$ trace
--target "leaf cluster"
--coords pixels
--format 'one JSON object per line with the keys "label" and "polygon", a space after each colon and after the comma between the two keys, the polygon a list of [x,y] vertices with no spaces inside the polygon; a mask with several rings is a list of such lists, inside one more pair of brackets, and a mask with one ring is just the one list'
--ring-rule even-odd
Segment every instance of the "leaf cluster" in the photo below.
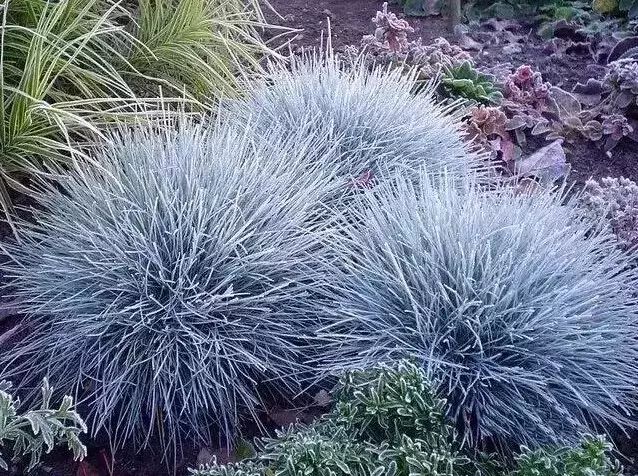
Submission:
{"label": "leaf cluster", "polygon": [[[86,448],[79,439],[79,435],[88,431],[82,419],[74,409],[72,397],[66,395],[57,409],[51,407],[52,390],[46,378],[41,388],[42,400],[38,409],[28,409],[25,413],[20,413],[21,407],[19,399],[15,398],[9,393],[10,385],[6,381],[0,382],[0,440],[3,450],[0,454],[0,469],[9,470],[9,459],[30,455],[30,460],[27,470],[29,471],[38,465],[44,452],[48,453],[55,447],[65,443],[73,453],[75,460],[82,459],[86,456]],[[6,448],[11,448],[11,455],[6,454]]]}

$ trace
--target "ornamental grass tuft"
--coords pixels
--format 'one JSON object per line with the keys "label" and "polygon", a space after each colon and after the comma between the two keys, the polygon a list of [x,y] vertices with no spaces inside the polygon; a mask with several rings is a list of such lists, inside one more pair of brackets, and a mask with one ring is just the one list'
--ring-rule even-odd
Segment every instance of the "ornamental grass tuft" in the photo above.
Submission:
{"label": "ornamental grass tuft", "polygon": [[318,281],[318,263],[307,256],[322,256],[313,227],[322,211],[319,199],[335,181],[320,173],[309,173],[304,161],[325,139],[313,136],[277,138],[274,132],[270,134],[271,148],[252,140],[252,134],[236,125],[220,124],[210,129],[187,119],[157,128],[149,125],[119,131],[93,155],[99,167],[73,169],[56,184],[39,187],[40,209],[34,210],[35,220],[19,222],[19,242],[5,244],[4,251],[12,258],[3,270],[8,280],[6,291],[26,318],[30,331],[21,343],[0,353],[3,375],[26,389],[48,375],[55,388],[78,397],[88,405],[87,422],[93,433],[105,427],[118,447],[132,441],[144,447],[151,435],[160,435],[169,451],[187,435],[209,443],[209,428],[219,428],[223,437],[233,438],[241,416],[254,416],[265,395],[277,394],[284,398],[297,391],[306,331],[312,327],[313,283]]}
{"label": "ornamental grass tuft", "polygon": [[449,416],[455,420],[464,444],[473,446],[488,441],[501,445],[524,444],[534,448],[546,443],[574,443],[585,430],[635,426],[636,401],[633,395],[637,380],[638,271],[631,265],[631,258],[616,247],[614,236],[608,229],[592,230],[591,225],[580,217],[571,202],[563,207],[564,193],[523,192],[504,186],[488,191],[468,181],[461,189],[448,177],[438,178],[423,174],[418,184],[402,176],[358,198],[354,221],[349,216],[326,240],[337,258],[327,262],[330,295],[334,303],[326,308],[327,323],[319,333],[327,342],[321,358],[327,370],[341,372],[343,368],[408,358],[420,363],[450,404]]}

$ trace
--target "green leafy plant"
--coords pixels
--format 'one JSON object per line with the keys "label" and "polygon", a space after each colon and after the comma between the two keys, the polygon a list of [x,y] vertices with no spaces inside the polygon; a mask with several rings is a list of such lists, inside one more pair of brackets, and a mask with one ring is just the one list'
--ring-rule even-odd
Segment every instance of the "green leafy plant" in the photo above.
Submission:
{"label": "green leafy plant", "polygon": [[538,13],[540,8],[553,5],[562,0],[500,0],[495,2],[488,0],[475,0],[468,2],[465,8],[466,14],[469,18],[479,18],[494,17],[506,19],[525,18],[529,18],[534,16]]}
{"label": "green leafy plant", "polygon": [[573,476],[617,476],[622,475],[622,467],[618,461],[609,456],[613,446],[603,437],[586,436],[578,447],[566,447],[555,449],[541,449],[533,451],[523,447],[523,453],[516,458],[518,468],[512,472],[510,476],[562,476],[566,475]]}
{"label": "green leafy plant", "polygon": [[435,394],[420,368],[412,363],[404,361],[392,366],[385,365],[364,371],[348,372],[341,379],[336,392],[336,403],[331,418],[359,439],[377,443],[385,441],[398,442],[403,435],[415,438],[431,434],[441,435],[446,441],[451,435],[451,430],[446,421],[446,401]]}
{"label": "green leafy plant", "polygon": [[259,451],[255,457],[235,463],[210,465],[191,470],[191,474],[198,476],[441,476],[617,476],[621,474],[620,464],[609,456],[611,447],[603,437],[586,437],[580,445],[575,447],[552,447],[534,450],[523,448],[513,467],[510,461],[498,459],[496,455],[473,451],[471,458],[457,452],[453,429],[445,419],[446,402],[435,394],[423,369],[407,360],[389,365],[380,365],[370,369],[349,372],[342,377],[335,391],[336,405],[332,411],[311,425],[296,424],[278,432],[274,438],[261,439],[257,443]]}
{"label": "green leafy plant", "polygon": [[[42,401],[39,409],[29,409],[23,413],[18,413],[21,408],[20,401],[9,393],[11,386],[7,381],[0,382],[0,468],[7,471],[9,467],[9,459],[26,455],[30,455],[28,470],[32,469],[40,462],[43,452],[49,453],[55,446],[66,444],[73,453],[75,460],[82,460],[86,455],[86,448],[79,439],[79,435],[88,431],[82,419],[74,409],[72,397],[66,395],[57,409],[51,408],[52,390],[46,378],[41,388],[42,396]],[[5,449],[11,448],[11,455],[7,455]]]}
{"label": "green leafy plant", "polygon": [[453,98],[461,98],[466,99],[472,102],[484,104],[497,104],[503,99],[503,95],[495,83],[495,78],[491,75],[482,73],[474,67],[470,61],[466,61],[456,66],[448,66],[444,68],[441,81],[442,87],[447,94]]}
{"label": "green leafy plant", "polygon": [[191,472],[200,476],[294,476],[298,475],[365,476],[456,476],[469,462],[452,448],[452,429],[445,420],[445,401],[436,397],[422,369],[409,362],[401,362],[392,366],[379,366],[369,370],[350,372],[342,378],[335,392],[336,404],[332,412],[309,426],[298,424],[277,432],[276,438],[263,439],[258,442],[259,453],[256,458],[238,464],[209,466]]}
{"label": "green leafy plant", "polygon": [[331,412],[309,426],[298,424],[277,432],[276,436],[258,441],[259,452],[255,458],[225,465],[216,463],[190,472],[197,476],[296,476],[300,475],[361,476],[542,476],[617,476],[622,474],[620,465],[610,457],[611,447],[603,437],[586,437],[580,445],[575,447],[552,447],[534,450],[523,447],[512,468],[511,462],[480,452],[473,452],[471,459],[459,453],[455,448],[454,432],[446,418],[446,401],[436,396],[423,369],[411,362],[402,361],[389,365],[380,365],[369,369],[349,372],[341,378],[335,390],[335,406]]}

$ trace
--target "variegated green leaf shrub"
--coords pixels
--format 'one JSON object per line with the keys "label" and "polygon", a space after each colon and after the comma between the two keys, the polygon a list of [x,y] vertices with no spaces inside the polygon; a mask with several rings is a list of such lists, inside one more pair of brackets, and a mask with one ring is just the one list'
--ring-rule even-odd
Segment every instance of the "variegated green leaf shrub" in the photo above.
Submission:
{"label": "variegated green leaf shrub", "polygon": [[615,476],[622,475],[623,471],[619,462],[611,457],[612,445],[603,437],[586,436],[578,446],[553,449],[544,449],[533,451],[525,448],[522,454],[516,458],[517,469],[512,472],[512,476],[562,476],[566,475],[575,476]]}
{"label": "variegated green leaf shrub", "polygon": [[197,476],[295,476],[300,475],[325,476],[479,476],[617,476],[623,473],[620,465],[610,457],[611,446],[601,437],[587,437],[576,447],[545,448],[533,451],[524,447],[513,463],[480,452],[469,458],[455,450],[459,442],[455,442],[453,428],[446,419],[446,402],[435,395],[423,369],[411,362],[403,361],[389,366],[379,366],[363,371],[348,372],[340,381],[335,393],[336,404],[332,411],[310,426],[294,425],[278,432],[276,437],[258,441],[260,451],[255,458],[225,465],[217,464],[190,471]]}
{"label": "variegated green leaf shrub", "polygon": [[454,476],[461,473],[469,462],[454,450],[452,442],[452,428],[445,419],[445,401],[434,395],[422,369],[408,362],[401,362],[392,366],[381,366],[365,371],[350,372],[341,379],[335,393],[336,404],[333,410],[323,418],[308,426],[298,424],[277,432],[276,437],[258,440],[259,453],[253,460],[227,465],[214,465],[191,472],[199,476],[294,476],[298,475],[407,476]]}
{"label": "variegated green leaf shrub", "polygon": [[400,362],[392,367],[384,365],[367,370],[348,372],[341,378],[336,390],[337,396],[334,410],[331,417],[359,439],[377,443],[385,441],[396,442],[404,435],[415,438],[431,434],[446,440],[452,435],[451,429],[446,422],[446,401],[438,397],[433,391],[421,368],[409,362]]}
{"label": "variegated green leaf shrub", "polygon": [[334,180],[326,178],[327,168],[317,157],[317,173],[304,162],[323,146],[324,137],[301,135],[278,137],[274,130],[269,134],[270,145],[254,141],[251,133],[237,124],[202,125],[186,117],[176,124],[146,125],[113,133],[110,141],[96,148],[94,158],[100,167],[72,169],[58,184],[44,185],[38,196],[42,207],[34,211],[35,221],[20,221],[19,239],[3,246],[11,261],[2,269],[10,282],[6,295],[17,302],[31,330],[15,347],[5,346],[0,355],[2,377],[19,379],[27,386],[47,375],[62,392],[76,394],[87,401],[87,419],[93,434],[106,427],[118,447],[129,444],[145,446],[153,433],[163,437],[167,451],[173,451],[186,436],[208,443],[211,431],[219,430],[223,437],[233,438],[239,418],[253,416],[261,403],[263,390],[285,396],[298,390],[298,374],[303,368],[305,336],[314,325],[315,303],[311,293],[323,251],[313,230],[322,211],[319,198],[328,194]]}
{"label": "variegated green leaf shrub", "polygon": [[496,440],[503,446],[526,444],[534,448],[547,443],[571,443],[592,429],[633,426],[637,400],[632,397],[637,378],[638,346],[636,339],[638,271],[630,265],[632,258],[616,248],[613,234],[606,228],[592,233],[590,223],[582,220],[572,203],[562,207],[565,198],[562,193],[528,192],[504,185],[487,192],[469,180],[461,189],[449,178],[437,179],[424,173],[419,183],[400,177],[359,197],[353,219],[344,220],[325,241],[339,258],[329,262],[326,275],[333,300],[324,317],[331,322],[318,332],[322,338],[333,342],[322,351],[325,368],[337,372],[349,367],[410,357],[421,364],[449,402],[449,417],[455,421],[465,446],[479,447],[485,442]]}
{"label": "variegated green leaf shrub", "polygon": [[0,382],[0,468],[7,471],[13,457],[31,456],[27,469],[31,470],[39,463],[44,452],[48,453],[55,447],[65,443],[73,453],[75,460],[82,459],[86,456],[86,448],[80,440],[79,435],[87,431],[84,421],[74,409],[72,396],[65,396],[57,409],[51,408],[52,390],[46,378],[41,388],[42,400],[38,409],[28,409],[22,414],[23,407],[19,400],[10,394],[11,385],[5,381]]}

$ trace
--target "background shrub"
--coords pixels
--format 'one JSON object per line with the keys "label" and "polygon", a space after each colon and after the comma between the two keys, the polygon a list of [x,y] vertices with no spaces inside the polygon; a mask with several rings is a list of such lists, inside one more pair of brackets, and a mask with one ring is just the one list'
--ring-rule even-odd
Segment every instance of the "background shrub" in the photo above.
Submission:
{"label": "background shrub", "polygon": [[340,258],[329,264],[331,293],[334,305],[325,312],[330,321],[319,333],[333,345],[322,352],[326,367],[335,370],[404,357],[420,362],[450,403],[450,414],[458,423],[464,443],[476,444],[486,439],[537,446],[545,442],[575,442],[581,430],[596,426],[634,425],[629,413],[636,408],[632,394],[636,379],[636,271],[629,266],[630,258],[615,248],[613,235],[607,229],[592,234],[589,224],[582,222],[571,206],[560,206],[562,195],[521,193],[506,187],[487,192],[470,183],[459,192],[449,178],[435,179],[423,174],[418,185],[402,177],[362,197],[356,213],[357,228],[347,220],[326,240]]}
{"label": "background shrub", "polygon": [[627,250],[632,250],[638,243],[638,185],[631,180],[623,177],[617,178],[607,177],[597,181],[592,179],[587,181],[579,202],[593,223],[598,223],[602,220],[608,221],[617,238],[619,246]]}
{"label": "background shrub", "polygon": [[243,122],[252,121],[258,134],[264,135],[274,123],[293,135],[302,130],[312,134],[325,135],[331,142],[338,141],[340,155],[335,156],[342,180],[358,186],[367,187],[380,176],[399,172],[408,174],[425,165],[433,174],[447,170],[450,175],[461,176],[484,165],[482,161],[469,151],[459,132],[460,118],[451,105],[442,105],[434,100],[432,87],[415,93],[417,71],[408,72],[388,67],[369,68],[361,58],[348,66],[330,53],[293,59],[291,66],[273,66],[270,73],[255,83],[246,99],[228,104],[229,113]]}
{"label": "background shrub", "polygon": [[142,127],[117,133],[94,156],[100,168],[72,170],[59,185],[44,186],[39,197],[43,210],[34,210],[35,222],[20,222],[19,241],[4,247],[12,260],[4,270],[9,281],[8,292],[26,318],[31,331],[23,342],[2,352],[3,375],[14,378],[25,388],[46,374],[60,391],[76,393],[90,402],[87,418],[94,432],[106,426],[118,447],[133,439],[142,445],[158,426],[169,450],[186,435],[207,439],[210,424],[217,424],[225,435],[232,438],[239,416],[254,413],[261,400],[260,389],[285,393],[296,384],[304,333],[312,326],[312,283],[317,281],[317,267],[307,255],[322,256],[311,226],[320,210],[316,199],[326,193],[328,179],[295,165],[318,148],[323,138],[270,136],[272,147],[253,143],[248,132],[225,124],[208,130],[185,118],[178,126]]}

